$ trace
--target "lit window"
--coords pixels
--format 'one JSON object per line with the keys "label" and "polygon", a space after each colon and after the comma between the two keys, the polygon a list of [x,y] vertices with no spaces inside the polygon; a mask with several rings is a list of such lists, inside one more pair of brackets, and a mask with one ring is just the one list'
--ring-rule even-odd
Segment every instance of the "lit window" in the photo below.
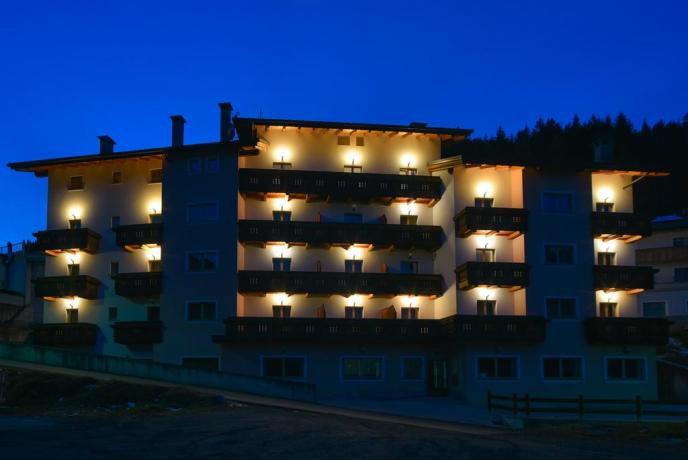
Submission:
{"label": "lit window", "polygon": [[546,314],[549,319],[569,319],[576,318],[577,316],[576,302],[574,298],[548,298],[546,301]]}
{"label": "lit window", "polygon": [[187,321],[212,321],[216,319],[216,303],[211,301],[207,301],[205,302],[189,302],[187,305]]}
{"label": "lit window", "polygon": [[218,221],[218,204],[215,202],[208,202],[206,203],[197,203],[188,205],[188,222],[193,223]]}
{"label": "lit window", "polygon": [[651,302],[643,302],[642,305],[643,317],[650,318],[662,318],[666,316],[666,303],[663,301],[653,301]]}
{"label": "lit window", "polygon": [[513,357],[483,357],[478,359],[477,365],[478,369],[478,378],[482,380],[512,380],[517,378],[517,359]]}
{"label": "lit window", "polygon": [[378,380],[382,379],[382,358],[367,357],[361,358],[348,357],[342,359],[342,376],[344,380]]}
{"label": "lit window", "polygon": [[543,376],[545,380],[578,380],[582,379],[582,358],[544,358],[542,363],[543,367]]}
{"label": "lit window", "polygon": [[557,213],[571,213],[573,210],[573,197],[571,193],[547,192],[542,195],[542,210],[546,212]]}
{"label": "lit window", "polygon": [[211,272],[217,269],[217,252],[194,252],[188,254],[188,259],[187,264],[189,272]]}
{"label": "lit window", "polygon": [[637,381],[645,379],[645,361],[640,358],[608,358],[606,362],[606,372],[608,380],[635,380]]}
{"label": "lit window", "polygon": [[85,183],[84,185],[84,180],[83,176],[72,176],[69,180],[68,186],[68,190],[80,190],[84,189]]}
{"label": "lit window", "polygon": [[155,169],[151,169],[149,172],[149,183],[161,183],[162,181],[163,174],[163,170],[159,168]]}
{"label": "lit window", "polygon": [[262,363],[263,377],[280,378],[293,378],[300,379],[305,377],[305,359],[301,357],[264,357]]}
{"label": "lit window", "polygon": [[545,245],[545,263],[549,265],[573,265],[573,257],[574,249],[573,245]]}
{"label": "lit window", "polygon": [[477,315],[486,316],[494,316],[496,313],[496,300],[477,300]]}

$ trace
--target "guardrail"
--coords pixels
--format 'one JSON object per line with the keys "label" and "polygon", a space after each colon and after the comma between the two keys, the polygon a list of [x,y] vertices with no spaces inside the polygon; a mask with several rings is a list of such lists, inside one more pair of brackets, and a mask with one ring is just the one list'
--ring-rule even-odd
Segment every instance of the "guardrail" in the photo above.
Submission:
{"label": "guardrail", "polygon": [[[513,416],[523,414],[527,417],[534,413],[550,413],[577,414],[580,418],[586,414],[609,415],[628,415],[635,416],[638,421],[643,416],[673,416],[688,417],[688,401],[675,402],[652,400],[643,400],[639,395],[632,399],[596,398],[585,398],[582,394],[575,398],[554,398],[532,397],[527,393],[521,396],[514,393],[510,396],[494,394],[488,390],[487,395],[487,408],[490,413],[495,409],[510,411]],[[670,405],[677,410],[666,410],[657,406]]]}

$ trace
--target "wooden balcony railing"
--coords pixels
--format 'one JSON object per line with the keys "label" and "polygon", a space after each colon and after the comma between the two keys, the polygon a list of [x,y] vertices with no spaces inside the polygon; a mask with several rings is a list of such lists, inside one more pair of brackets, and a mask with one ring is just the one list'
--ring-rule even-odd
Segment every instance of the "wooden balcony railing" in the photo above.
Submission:
{"label": "wooden balcony railing", "polygon": [[636,257],[636,264],[640,265],[653,266],[661,264],[665,264],[684,263],[688,262],[688,246],[678,246],[674,247],[664,247],[658,248],[638,249],[635,251]]}
{"label": "wooden balcony railing", "polygon": [[384,273],[311,272],[248,271],[239,271],[239,292],[243,294],[249,294],[261,295],[272,292],[284,292],[290,294],[304,294],[317,296],[367,294],[383,297],[391,297],[399,295],[441,296],[443,292],[443,281],[441,275]]}
{"label": "wooden balcony railing", "polygon": [[490,316],[468,315],[455,315],[443,320],[448,323],[451,330],[459,343],[488,343],[492,344],[507,343],[528,343],[532,344],[544,342],[546,335],[546,318],[538,316],[514,316],[498,315]]}
{"label": "wooden balcony railing", "polygon": [[309,201],[347,201],[366,202],[375,201],[387,204],[397,201],[405,201],[414,200],[419,203],[432,205],[440,198],[442,185],[440,177],[409,175],[333,172],[292,170],[250,169],[239,169],[239,185],[241,194],[248,198],[266,199],[264,197],[288,195],[292,198],[305,199]]}
{"label": "wooden balcony railing", "polygon": [[385,224],[324,223],[316,222],[282,222],[259,220],[240,220],[239,225],[239,239],[242,243],[263,245],[269,242],[282,242],[292,245],[304,245],[310,247],[348,246],[355,244],[369,244],[376,248],[419,249],[433,251],[438,249],[443,243],[443,232],[441,227],[437,226]]}
{"label": "wooden balcony railing", "polygon": [[98,298],[99,294],[99,289],[101,284],[99,280],[93,277],[86,275],[77,275],[75,276],[64,276],[42,277],[34,279],[34,288],[36,296],[48,300],[52,300],[58,298],[64,298],[79,297],[92,300]]}
{"label": "wooden balcony railing", "polygon": [[127,321],[125,322],[117,322],[112,325],[113,331],[114,342],[130,346],[136,346],[157,344],[162,343],[162,323],[159,321]]}
{"label": "wooden balcony railing", "polygon": [[161,223],[148,223],[146,224],[140,224],[119,226],[114,229],[116,233],[116,244],[119,246],[128,250],[138,249],[145,245],[162,245],[162,230],[163,228]]}
{"label": "wooden balcony railing", "polygon": [[522,288],[527,287],[529,283],[529,268],[527,264],[523,263],[491,262],[467,262],[456,269],[457,279],[460,289],[466,290],[481,286],[490,287],[503,287],[515,290]]}
{"label": "wooden balcony railing", "polygon": [[596,317],[585,319],[585,326],[586,336],[588,344],[629,345],[646,345],[661,346],[667,343],[669,336],[669,330],[670,322],[664,318],[636,318],[628,317],[606,318]]}
{"label": "wooden balcony railing", "polygon": [[467,207],[454,217],[456,236],[464,238],[474,234],[495,234],[513,239],[526,232],[528,227],[528,210],[516,208],[493,208]]}
{"label": "wooden balcony railing", "polygon": [[633,213],[601,212],[592,212],[591,218],[592,228],[592,233],[595,238],[601,238],[606,240],[617,239],[630,243],[652,234],[652,229],[650,220]]}
{"label": "wooden balcony railing", "polygon": [[42,324],[33,326],[33,344],[43,346],[68,347],[75,347],[79,346],[84,347],[95,345],[99,328],[95,324],[85,323],[53,323],[51,324]]}
{"label": "wooden balcony railing", "polygon": [[654,269],[651,267],[629,266],[610,266],[598,265],[593,267],[593,284],[595,290],[604,290],[608,291],[623,290],[633,293],[654,288]]}
{"label": "wooden balcony railing", "polygon": [[131,298],[154,298],[160,296],[162,289],[162,272],[138,272],[136,273],[121,273],[114,276],[115,286],[115,294]]}
{"label": "wooden balcony railing", "polygon": [[449,334],[445,326],[438,320],[421,320],[392,319],[298,318],[245,317],[236,317],[225,320],[226,330],[224,335],[214,337],[213,341],[226,343],[239,342],[258,342],[262,343],[279,342],[302,342],[315,343],[319,342],[388,343],[424,343],[441,341]]}
{"label": "wooden balcony railing", "polygon": [[62,252],[69,251],[81,251],[93,254],[98,251],[101,238],[100,234],[87,228],[81,228],[77,229],[58,229],[41,231],[34,233],[36,240],[34,244],[35,249],[41,250],[51,255],[55,255]]}

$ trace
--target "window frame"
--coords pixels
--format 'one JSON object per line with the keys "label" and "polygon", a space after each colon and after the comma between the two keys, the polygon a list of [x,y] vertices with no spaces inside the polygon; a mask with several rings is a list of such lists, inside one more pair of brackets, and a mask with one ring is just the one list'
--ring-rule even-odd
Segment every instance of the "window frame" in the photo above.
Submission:
{"label": "window frame", "polygon": [[[542,355],[540,361],[541,381],[548,383],[563,383],[580,382],[584,382],[586,378],[585,365],[585,360],[584,356],[580,355],[552,355],[548,354],[546,355]],[[546,378],[545,373],[545,367],[544,365],[545,359],[576,359],[580,360],[580,377],[575,379],[567,378],[562,378],[550,379]]]}
{"label": "window frame", "polygon": [[[259,355],[260,376],[264,378],[276,379],[294,381],[305,381],[308,377],[308,368],[307,361],[308,363],[307,355],[298,355],[294,354],[284,355],[279,355],[271,354],[263,355]],[[301,359],[303,362],[303,377],[291,377],[281,376],[283,377],[267,376],[265,374],[265,366],[264,359]],[[284,361],[282,364],[284,369]]]}
{"label": "window frame", "polygon": [[[200,323],[216,323],[218,320],[218,303],[216,299],[195,299],[191,300],[185,300],[184,321],[187,323],[199,324]],[[190,310],[189,308],[190,304],[207,304],[211,303],[215,305],[215,313],[213,319],[207,319],[193,320],[189,319],[189,314]]]}
{"label": "window frame", "polygon": [[[576,204],[575,195],[572,191],[556,190],[546,190],[541,193],[540,202],[540,208],[541,212],[548,214],[569,215],[574,214],[576,210]],[[545,201],[545,197],[548,195],[568,195],[570,198],[570,211],[551,211],[546,209],[544,205]]]}
{"label": "window frame", "polygon": [[[505,355],[493,354],[488,355],[475,355],[475,380],[481,382],[516,382],[520,381],[521,372],[520,365],[520,355],[512,354]],[[515,359],[515,377],[511,378],[490,378],[492,377],[482,378],[480,375],[480,368],[479,363],[480,359]]]}
{"label": "window frame", "polygon": [[[80,191],[85,189],[85,179],[83,175],[76,175],[72,176],[69,176],[67,182],[67,191]],[[73,187],[72,184],[72,180],[80,177],[81,179],[80,187]]]}
{"label": "window frame", "polygon": [[[576,266],[577,262],[577,248],[575,243],[559,242],[542,242],[542,255],[543,265],[550,267],[572,267]],[[567,246],[572,248],[571,259],[571,264],[551,263],[547,261],[547,246],[555,246],[562,247]]]}
{"label": "window frame", "polygon": [[[116,171],[112,171],[111,178],[111,182],[109,182],[113,185],[120,185],[122,182],[122,178],[123,176],[121,170],[114,170]],[[119,176],[117,180],[115,178],[118,173]]]}
{"label": "window frame", "polygon": [[[202,224],[215,223],[219,221],[220,213],[220,206],[218,200],[207,200],[209,201],[204,201],[187,203],[186,210],[186,218],[187,224]],[[191,220],[191,208],[194,206],[200,206],[202,205],[214,205],[215,209],[215,217],[207,220]]]}
{"label": "window frame", "polygon": [[[164,168],[161,167],[157,168],[150,168],[148,171],[147,183],[150,184],[162,184],[163,180],[163,169]],[[159,170],[160,172],[160,180],[158,181],[154,181],[153,172],[153,171],[157,171]]]}
{"label": "window frame", "polygon": [[[641,383],[646,383],[648,380],[648,364],[646,356],[628,355],[610,355],[604,357],[604,379],[606,383],[636,384]],[[623,378],[619,379],[609,378],[608,367],[608,361],[612,359],[631,360],[632,359],[641,361],[643,366],[643,379],[629,379]],[[625,371],[625,364],[624,369]]]}
{"label": "window frame", "polygon": [[[579,319],[580,315],[578,297],[574,296],[545,296],[544,301],[544,314],[545,318],[552,320],[559,321],[574,321]],[[574,317],[562,317],[550,316],[547,304],[549,300],[573,300],[574,306]]]}
{"label": "window frame", "polygon": [[[218,155],[210,155],[206,157],[205,157],[203,162],[205,166],[205,169],[206,173],[215,174],[215,173],[219,173],[221,169],[220,156]],[[210,164],[212,159],[213,160],[215,161],[217,165],[215,169],[211,169]]]}
{"label": "window frame", "polygon": [[[405,382],[422,382],[426,380],[427,371],[426,370],[426,363],[425,356],[419,355],[403,355],[399,357],[399,369],[400,371],[399,380]],[[405,370],[405,359],[420,359],[421,363],[421,374],[420,378],[405,378],[404,372]]]}
{"label": "window frame", "polygon": [[[643,318],[667,318],[668,314],[668,301],[666,300],[643,300],[645,301],[641,301],[641,312],[640,312]],[[645,313],[645,304],[647,304],[648,303],[654,303],[659,304],[659,303],[663,304],[664,308],[664,314],[661,316],[646,316]]]}
{"label": "window frame", "polygon": [[[198,175],[202,173],[204,168],[203,167],[203,159],[198,157],[193,157],[195,158],[188,158],[187,161],[187,173],[190,175]],[[198,166],[198,170],[197,171],[192,168],[192,164],[196,164],[197,162]]]}
{"label": "window frame", "polygon": [[[185,263],[186,273],[195,274],[199,274],[216,273],[219,269],[219,254],[218,250],[212,250],[201,250],[187,251],[185,254]],[[189,257],[193,254],[198,254],[201,253],[207,254],[210,253],[215,254],[215,259],[216,265],[215,269],[211,270],[206,270],[192,271],[190,268],[190,261]]]}
{"label": "window frame", "polygon": [[[344,383],[360,383],[383,382],[385,381],[386,367],[385,359],[384,355],[340,355],[339,366],[340,381]],[[380,360],[380,378],[345,378],[344,371],[344,361],[347,359],[376,359]]]}

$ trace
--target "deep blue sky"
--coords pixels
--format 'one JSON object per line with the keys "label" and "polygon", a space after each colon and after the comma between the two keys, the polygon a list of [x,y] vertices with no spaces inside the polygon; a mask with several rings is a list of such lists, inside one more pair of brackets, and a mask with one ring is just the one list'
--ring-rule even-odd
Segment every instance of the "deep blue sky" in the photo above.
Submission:
{"label": "deep blue sky", "polygon": [[[99,133],[112,135],[119,150],[168,145],[171,114],[182,113],[187,119],[187,142],[209,141],[218,138],[218,101],[231,101],[243,116],[275,117],[397,123],[425,120],[431,124],[475,128],[477,135],[492,134],[500,124],[510,133],[542,116],[567,121],[575,112],[582,116],[626,113],[634,122],[678,119],[688,112],[688,5],[684,1],[458,2],[292,1],[138,2],[90,1],[0,2],[0,163],[95,152]],[[19,241],[45,226],[46,180],[1,168],[0,177],[3,217],[0,221],[0,241]]]}

